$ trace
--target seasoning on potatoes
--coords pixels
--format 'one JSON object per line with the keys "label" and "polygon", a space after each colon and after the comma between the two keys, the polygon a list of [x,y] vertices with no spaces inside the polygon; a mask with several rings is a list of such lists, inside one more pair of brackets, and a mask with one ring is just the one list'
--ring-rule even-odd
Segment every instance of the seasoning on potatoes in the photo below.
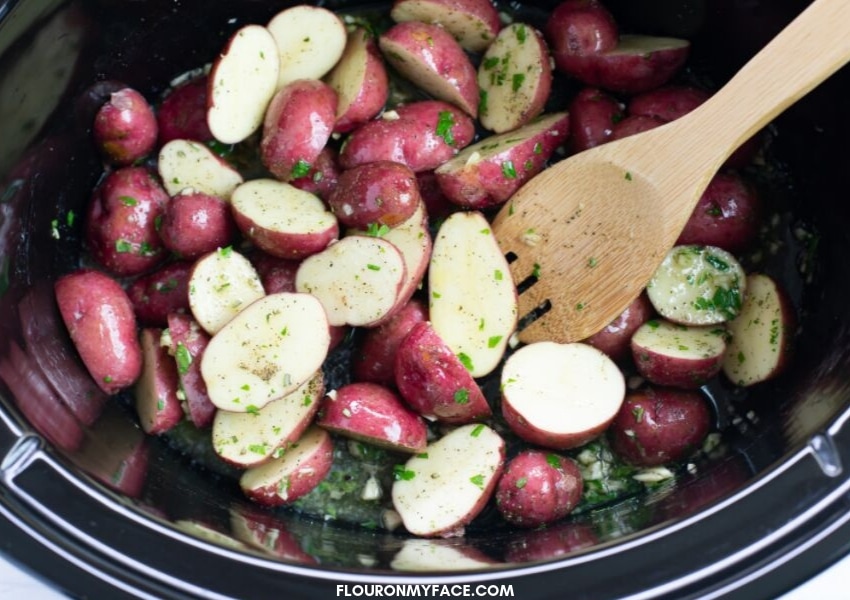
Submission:
{"label": "seasoning on potatoes", "polygon": [[465,50],[472,52],[483,52],[495,38],[502,26],[498,11],[491,0],[395,0],[390,13],[391,18],[396,22],[415,21],[438,24],[451,34]]}
{"label": "seasoning on potatoes", "polygon": [[221,198],[190,189],[186,189],[176,195],[166,204],[158,229],[163,245],[181,259],[194,259],[221,247],[229,246],[234,239],[237,229],[228,203]]}
{"label": "seasoning on potatoes", "polygon": [[93,126],[93,133],[95,142],[105,159],[113,165],[126,166],[144,158],[152,151],[157,141],[158,133],[157,120],[152,108],[139,92],[131,88],[124,88],[111,94],[109,99],[97,112]]}

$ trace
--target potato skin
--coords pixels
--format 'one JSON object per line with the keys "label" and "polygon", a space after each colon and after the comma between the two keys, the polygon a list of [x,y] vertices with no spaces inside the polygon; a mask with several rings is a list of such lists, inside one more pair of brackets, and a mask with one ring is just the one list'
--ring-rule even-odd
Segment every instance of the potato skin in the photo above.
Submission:
{"label": "potato skin", "polygon": [[202,76],[191,80],[173,89],[163,100],[160,104],[157,113],[157,119],[159,131],[159,141],[160,147],[173,139],[188,139],[206,143],[214,138],[207,123],[207,92],[209,84],[207,76]]}
{"label": "potato skin", "polygon": [[551,523],[564,517],[572,511],[581,499],[583,491],[583,480],[578,466],[571,459],[554,453],[537,450],[524,450],[509,461],[497,485],[495,495],[497,508],[505,520],[514,525],[526,528],[533,528]]}
{"label": "potato skin", "polygon": [[337,151],[327,145],[318,155],[308,172],[303,176],[291,180],[290,184],[299,189],[310,192],[326,201],[333,190],[337,187],[341,170],[338,164]]}
{"label": "potato skin", "polygon": [[602,3],[597,0],[566,0],[558,5],[549,16],[544,29],[556,67],[567,74],[585,69],[594,56],[613,49],[618,45],[619,29],[612,15]]}
{"label": "potato skin", "polygon": [[306,175],[329,140],[336,119],[337,93],[329,86],[320,80],[296,80],[284,86],[273,97],[265,115],[260,151],[263,164],[278,180],[287,181]]}
{"label": "potato skin", "polygon": [[142,351],[137,335],[137,324],[131,301],[124,290],[116,280],[101,272],[89,269],[80,269],[59,278],[55,284],[55,294],[60,313],[74,345],[94,380],[105,393],[113,394],[134,384],[142,372]]}
{"label": "potato skin", "polygon": [[356,166],[341,173],[338,184],[328,198],[328,205],[341,223],[351,228],[366,229],[372,224],[378,224],[394,227],[412,216],[421,200],[416,175],[406,166],[400,163],[385,161],[377,161]]}
{"label": "potato skin", "polygon": [[179,257],[186,259],[195,259],[218,248],[230,245],[235,236],[237,229],[228,203],[220,198],[201,192],[187,190],[174,196],[166,205],[160,222],[159,233],[163,245]]}
{"label": "potato skin", "polygon": [[642,324],[651,319],[655,312],[653,307],[645,293],[641,293],[623,312],[604,328],[587,339],[586,342],[604,352],[612,359],[619,362],[627,358],[630,354],[630,341],[633,334]]}
{"label": "potato skin", "polygon": [[491,0],[395,0],[390,17],[397,22],[413,20],[438,23],[454,36],[465,50],[472,52],[483,52],[499,32],[501,25],[499,14]]}
{"label": "potato skin", "polygon": [[708,92],[691,86],[667,85],[635,96],[628,102],[628,111],[630,115],[642,115],[656,118],[666,122],[672,121],[688,113],[706,101],[711,96]]}
{"label": "potato skin", "polygon": [[178,424],[184,417],[182,406],[177,394],[179,382],[175,361],[168,353],[168,349],[160,345],[161,328],[145,328],[140,331],[140,340],[144,354],[144,366],[143,373],[134,389],[136,411],[143,431],[150,435],[158,435],[169,430]]}
{"label": "potato skin", "polygon": [[584,87],[575,97],[569,106],[570,124],[570,130],[569,147],[574,152],[579,152],[597,146],[606,142],[610,139],[616,124],[624,118],[624,108],[613,96],[595,87]]}
{"label": "potato skin", "polygon": [[630,115],[618,122],[614,127],[609,137],[609,141],[613,141],[651,130],[665,123],[657,117],[646,115]]}
{"label": "potato skin", "polygon": [[105,159],[111,164],[121,166],[129,165],[145,157],[153,150],[158,138],[158,124],[152,108],[139,92],[131,88],[124,88],[111,94],[109,99],[97,112],[93,126],[93,133],[95,142]]}
{"label": "potato skin", "polygon": [[140,276],[127,286],[127,293],[133,305],[136,316],[140,324],[163,327],[167,326],[168,315],[172,312],[180,311],[189,312],[188,291],[188,282],[192,266],[191,262],[179,261],[165,265],[150,273]]}
{"label": "potato skin", "polygon": [[383,160],[403,163],[416,173],[432,170],[453,156],[472,141],[475,131],[472,119],[462,111],[448,103],[437,100],[425,100],[410,103],[396,109],[394,118],[385,114],[383,118],[367,123],[351,133],[346,140],[340,152],[340,164],[345,170],[361,164]]}
{"label": "potato skin", "polygon": [[185,396],[188,416],[195,426],[199,428],[209,427],[212,423],[216,410],[208,395],[206,385],[202,377],[200,370],[201,359],[210,337],[190,315],[183,313],[174,312],[169,314],[167,322],[172,344],[170,351],[175,357],[179,379]]}
{"label": "potato skin", "polygon": [[110,173],[95,190],[87,208],[85,235],[87,244],[95,261],[116,276],[131,276],[140,274],[153,268],[165,258],[167,253],[156,229],[156,223],[162,215],[168,199],[168,195],[152,172],[143,167],[124,167]]}
{"label": "potato skin", "polygon": [[711,413],[705,399],[697,391],[658,387],[647,387],[627,395],[621,409],[608,431],[612,449],[624,460],[636,466],[656,466],[680,460],[699,447],[711,428]]}

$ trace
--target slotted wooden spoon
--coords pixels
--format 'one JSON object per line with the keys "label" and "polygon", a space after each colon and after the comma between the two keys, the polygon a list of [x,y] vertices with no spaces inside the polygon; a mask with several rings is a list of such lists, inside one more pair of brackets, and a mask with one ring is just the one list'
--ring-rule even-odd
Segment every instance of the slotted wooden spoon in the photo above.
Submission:
{"label": "slotted wooden spoon", "polygon": [[493,225],[499,243],[511,262],[511,272],[521,291],[519,299],[521,317],[532,314],[538,317],[518,332],[521,340],[527,343],[544,340],[566,342],[582,340],[609,324],[642,291],[680,233],[706,186],[728,156],[742,143],[850,60],[850,0],[816,0],[753,58],[728,83],[700,107],[680,119],[644,133],[599,146],[560,161],[525,184],[498,213]]}

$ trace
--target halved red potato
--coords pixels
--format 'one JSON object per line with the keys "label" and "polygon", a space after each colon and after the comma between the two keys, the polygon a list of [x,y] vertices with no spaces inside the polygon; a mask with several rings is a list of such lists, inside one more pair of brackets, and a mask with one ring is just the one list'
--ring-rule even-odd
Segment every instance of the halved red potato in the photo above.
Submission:
{"label": "halved red potato", "polygon": [[131,88],[125,88],[112,93],[107,101],[96,113],[92,130],[95,143],[103,156],[110,164],[123,166],[131,164],[146,157],[155,147],[158,135],[158,125],[153,109],[141,93]]}
{"label": "halved red potato", "polygon": [[278,53],[280,66],[277,84],[278,89],[291,82],[300,79],[320,79],[336,64],[342,55],[346,44],[346,31],[344,23],[337,15],[325,8],[302,4],[284,10],[276,14],[266,26],[275,41]]}
{"label": "halved red potato", "polygon": [[402,545],[390,562],[390,566],[394,571],[403,572],[429,572],[450,570],[465,571],[480,569],[496,566],[498,562],[473,546],[469,545],[459,545],[451,540],[426,538],[407,538],[402,541]]}
{"label": "halved red potato", "polygon": [[631,338],[635,331],[655,314],[652,305],[645,293],[641,293],[623,312],[603,329],[586,339],[585,342],[603,351],[615,361],[621,361],[630,355]]}
{"label": "halved red potato", "polygon": [[537,342],[520,348],[506,360],[501,373],[502,413],[508,425],[515,434],[530,443],[554,449],[567,449],[577,447],[601,435],[617,415],[625,395],[625,383],[623,375],[615,363],[600,350],[583,343],[560,344],[552,342]]}
{"label": "halved red potato", "polygon": [[608,93],[593,87],[584,87],[575,97],[569,105],[570,128],[569,143],[572,152],[578,152],[591,148],[609,141],[615,125],[624,118],[624,107],[618,100]]}
{"label": "halved red potato", "polygon": [[396,161],[404,164],[417,173],[434,169],[471,143],[475,134],[474,124],[471,118],[459,109],[448,103],[437,100],[424,100],[410,103],[384,113],[381,118],[367,123],[352,132],[346,139],[339,155],[340,165],[346,169],[365,163],[380,160]]}
{"label": "halved red potato", "polygon": [[191,262],[179,261],[167,264],[150,273],[140,276],[128,285],[126,289],[133,306],[138,322],[145,325],[165,327],[169,313],[176,311],[189,311],[188,284],[192,266]]}
{"label": "halved red potato", "polygon": [[732,253],[738,253],[747,249],[757,239],[762,212],[762,203],[755,189],[741,175],[730,172],[722,172],[716,174],[709,183],[677,240],[677,244],[700,244],[720,247]]}
{"label": "halved red potato", "polygon": [[134,384],[142,372],[143,362],[142,351],[137,335],[137,325],[132,303],[121,285],[113,278],[99,271],[83,268],[64,275],[57,280],[54,286],[57,305],[74,346],[92,377],[101,389],[108,394],[113,394]]}
{"label": "halved red potato", "polygon": [[254,179],[237,187],[231,197],[231,206],[236,224],[246,237],[262,250],[274,256],[295,260],[301,259],[325,249],[340,234],[336,217],[315,194],[298,189],[290,184],[272,179]]}
{"label": "halved red potato", "polygon": [[[485,217],[480,212],[457,212],[448,217],[440,227],[435,240],[428,271],[429,305],[430,320],[435,332],[456,355],[464,357],[465,365],[473,377],[481,377],[493,371],[501,361],[509,339],[517,326],[518,304],[516,289],[506,260],[495,239]],[[473,298],[487,299],[477,303]]]}
{"label": "halved red potato", "polygon": [[405,527],[411,534],[426,537],[453,537],[462,535],[466,525],[480,513],[493,493],[504,466],[505,442],[493,429],[483,424],[470,424],[458,427],[426,447],[424,452],[413,456],[400,468],[396,469],[392,492],[393,506],[400,515]]}
{"label": "halved red potato", "polygon": [[564,112],[544,116],[513,131],[488,137],[467,147],[434,171],[439,186],[448,199],[462,208],[483,209],[504,203],[527,181],[542,170],[555,151],[568,138],[570,117]]}
{"label": "halved red potato", "polygon": [[263,297],[248,306],[212,337],[201,358],[201,372],[211,400],[217,408],[237,412],[252,412],[263,407],[272,401],[290,394],[314,375],[326,357],[330,341],[327,320],[323,308],[316,298],[307,294],[291,293],[278,293]]}
{"label": "halved red potato", "polygon": [[398,23],[380,35],[378,43],[385,60],[403,76],[432,97],[454,104],[473,117],[478,114],[479,94],[475,67],[463,49],[451,34],[438,25],[417,21],[406,21]]}
{"label": "halved red potato", "polygon": [[393,244],[381,238],[352,234],[341,239],[322,251],[303,260],[296,275],[296,289],[300,292],[311,294],[319,299],[327,314],[330,325],[375,326],[390,316],[398,304],[398,296],[406,279],[406,269],[402,255]]}
{"label": "halved red potato", "polygon": [[484,419],[491,415],[491,410],[480,388],[468,369],[468,357],[456,355],[434,330],[429,322],[422,322],[415,325],[398,346],[394,366],[396,385],[404,401],[425,418],[455,424],[462,424]]}
{"label": "halved red potato", "polygon": [[546,22],[545,31],[556,67],[563,72],[570,73],[583,67],[586,62],[596,55],[615,48],[619,38],[619,29],[612,15],[600,0],[564,0],[555,7]]}
{"label": "halved red potato", "polygon": [[239,28],[230,38],[225,47],[214,63],[209,76],[207,123],[215,139],[225,144],[235,144],[247,138],[261,126],[266,109],[277,88],[281,63],[277,44],[273,35],[266,27],[250,24]]}
{"label": "halved red potato", "polygon": [[690,389],[694,389],[702,386],[719,372],[726,352],[728,331],[722,326],[697,327],[673,323],[664,319],[654,319],[648,321],[636,330],[631,340],[632,353],[638,372],[647,380],[658,385]]}
{"label": "halved red potato", "polygon": [[200,370],[201,358],[210,340],[209,336],[192,317],[187,314],[174,312],[169,314],[167,322],[168,326],[162,341],[168,348],[176,365],[186,412],[189,418],[196,427],[202,429],[211,425],[217,409],[211,402]]}
{"label": "halved red potato", "polygon": [[337,94],[329,85],[319,80],[300,79],[288,83],[279,89],[272,99],[265,114],[260,151],[262,162],[275,177],[283,181],[287,181],[305,176],[309,173],[330,138],[335,123],[337,106]]}
{"label": "halved red potato", "polygon": [[282,456],[274,458],[260,465],[247,469],[240,478],[239,484],[246,496],[259,504],[270,507],[290,504],[316,487],[326,476],[331,468],[333,460],[333,443],[329,434],[323,429],[312,426]]}
{"label": "halved red potato", "polygon": [[767,380],[780,374],[787,364],[796,328],[796,317],[794,309],[785,291],[776,280],[765,274],[755,273],[747,277],[747,291],[740,314],[727,324],[731,338],[722,371],[734,384],[748,386]]}
{"label": "halved red potato", "polygon": [[243,182],[242,175],[225,161],[216,155],[206,145],[187,139],[174,139],[165,144],[160,150],[157,163],[158,172],[169,195],[173,196],[184,190],[189,189],[228,200],[234,189]]}
{"label": "halved red potato", "polygon": [[405,164],[387,161],[378,161],[355,166],[342,172],[337,185],[328,198],[328,206],[340,222],[349,227],[363,229],[384,226],[391,228],[396,226],[411,217],[421,203],[416,176]]}
{"label": "halved red potato", "polygon": [[149,435],[157,435],[165,432],[175,426],[185,417],[180,399],[178,398],[179,380],[175,361],[168,353],[168,349],[160,344],[162,330],[155,328],[143,328],[139,335],[143,356],[143,369],[133,391],[136,411],[141,428]]}
{"label": "halved red potato", "polygon": [[153,268],[166,258],[167,253],[156,230],[156,224],[161,216],[168,201],[168,196],[153,173],[145,167],[122,167],[108,174],[96,188],[87,207],[85,230],[86,243],[95,261],[113,274],[119,276],[129,276],[138,275]]}
{"label": "halved red potato", "polygon": [[174,196],[186,189],[192,190],[227,200],[242,180],[242,175],[203,144],[191,140],[177,139],[169,142],[160,149],[157,164],[159,175],[169,196]]}
{"label": "halved red potato", "polygon": [[230,245],[234,238],[237,230],[229,204],[222,198],[187,188],[173,197],[166,205],[158,229],[163,245],[177,256],[184,259],[194,259],[218,248]]}
{"label": "halved red potato", "polygon": [[387,387],[369,382],[355,382],[343,386],[331,392],[322,400],[316,424],[333,433],[394,451],[408,453],[419,453],[424,451],[427,444],[427,428],[422,418],[402,403],[401,399]]}
{"label": "halved red potato", "polygon": [[581,500],[583,491],[583,480],[579,468],[572,459],[551,452],[529,449],[521,452],[509,461],[498,482],[495,494],[497,508],[504,519],[511,524],[521,527],[530,528],[543,526],[563,518],[575,508]]}
{"label": "halved red potato", "polygon": [[379,326],[365,331],[352,355],[352,376],[355,381],[371,382],[395,387],[395,358],[400,344],[416,324],[427,321],[427,308],[422,301],[413,298],[402,307],[391,317]]}
{"label": "halved red potato", "polygon": [[322,373],[318,372],[291,393],[270,402],[261,408],[247,412],[217,411],[212,424],[212,446],[217,455],[227,463],[245,468],[260,464],[273,457],[282,456],[290,445],[296,442],[311,424],[319,408],[324,392],[324,381]]}
{"label": "halved red potato", "polygon": [[326,201],[330,194],[337,186],[340,173],[337,152],[332,146],[326,146],[318,155],[308,171],[304,176],[294,178],[288,182],[299,189],[312,193]]}
{"label": "halved red potato", "polygon": [[355,27],[349,32],[344,53],[338,62],[325,78],[328,85],[336,91],[338,98],[336,120],[334,131],[338,133],[346,133],[373,118],[380,113],[387,101],[389,94],[389,80],[385,66],[372,33],[362,27]]}
{"label": "halved red potato", "polygon": [[207,111],[208,75],[202,75],[187,81],[171,89],[159,105],[156,112],[159,135],[159,144],[164,145],[175,139],[184,139],[193,140],[205,143],[213,139],[207,123]]}
{"label": "halved red potato", "polygon": [[711,427],[711,412],[705,399],[698,391],[650,386],[628,394],[609,430],[609,437],[613,451],[624,460],[637,466],[656,466],[686,458],[688,454],[699,448]]}
{"label": "halved red potato", "polygon": [[205,331],[213,335],[249,304],[265,295],[264,289],[257,273],[247,258],[229,247],[225,247],[210,253],[196,261],[189,280],[189,303],[193,316]]}
{"label": "halved red potato", "polygon": [[501,30],[483,56],[477,71],[477,81],[480,92],[479,119],[483,127],[496,133],[511,131],[530,122],[542,112],[550,94],[552,81],[552,72],[548,47],[541,33],[530,25],[523,23],[512,23]]}
{"label": "halved red potato", "polygon": [[396,0],[389,14],[395,22],[418,21],[440,25],[453,36],[464,49],[471,52],[483,52],[495,38],[501,27],[501,23],[498,12],[491,0]]}
{"label": "halved red potato", "polygon": [[647,294],[656,311],[662,316],[677,323],[697,325],[715,325],[732,319],[740,313],[747,282],[745,273],[739,262],[728,252],[718,247],[695,245],[679,245],[670,250],[647,285]]}

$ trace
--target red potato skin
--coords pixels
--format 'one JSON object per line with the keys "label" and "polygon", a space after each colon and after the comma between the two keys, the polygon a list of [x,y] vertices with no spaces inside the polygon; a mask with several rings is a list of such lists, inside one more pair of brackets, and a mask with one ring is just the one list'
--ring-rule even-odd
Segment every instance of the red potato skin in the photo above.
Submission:
{"label": "red potato skin", "polygon": [[365,332],[352,356],[352,376],[355,381],[370,382],[395,387],[395,361],[399,346],[415,325],[428,321],[428,311],[425,303],[415,297],[402,307],[386,322]]}
{"label": "red potato skin", "polygon": [[330,138],[336,119],[337,93],[321,80],[294,80],[279,90],[272,99],[265,116],[260,151],[262,162],[273,175],[284,182],[299,177],[302,166],[312,167]]}
{"label": "red potato skin", "polygon": [[752,186],[741,176],[731,172],[722,172],[715,175],[702,195],[679,237],[676,244],[693,244],[717,246],[734,254],[742,252],[751,246],[758,236],[758,231],[762,216],[762,203],[760,197]]}
{"label": "red potato skin", "polygon": [[578,466],[570,458],[537,450],[525,450],[509,461],[497,485],[495,496],[497,509],[506,521],[519,527],[532,528],[549,524],[564,517],[574,509],[581,499],[583,491],[583,480]]}
{"label": "red potato skin", "polygon": [[[456,37],[463,48],[471,52],[482,52],[497,35],[502,26],[498,12],[490,0],[425,0],[419,4],[428,5],[412,14],[410,18],[401,18],[400,10],[405,10],[404,5],[408,5],[408,0],[396,0],[393,5],[391,16],[395,21],[412,20],[435,22],[444,26],[450,33]],[[452,31],[449,19],[440,17],[449,17],[457,13],[474,16],[482,27],[473,33],[462,37],[458,31]],[[429,21],[428,15],[437,16],[436,21]]]}
{"label": "red potato skin", "polygon": [[179,261],[165,265],[150,273],[140,276],[127,286],[128,295],[133,305],[138,322],[143,325],[163,327],[167,326],[168,314],[180,311],[186,312],[190,310],[188,298],[188,283],[192,267],[192,263],[184,261]]}
{"label": "red potato skin", "polygon": [[421,199],[415,174],[406,166],[400,163],[385,161],[377,161],[356,166],[341,173],[337,187],[328,196],[328,205],[339,221],[346,226],[365,230],[372,224],[381,224],[390,227],[397,226],[412,216],[418,206]]}
{"label": "red potato skin", "polygon": [[575,153],[597,146],[606,142],[611,138],[615,125],[625,117],[623,105],[611,95],[597,88],[590,88],[586,87],[579,92],[569,105],[570,125],[570,134],[569,141],[570,149]]}
{"label": "red potato skin", "polygon": [[334,397],[326,396],[321,403],[316,424],[329,431],[350,438],[401,452],[418,453],[424,451],[427,444],[427,429],[423,419],[402,403],[401,399],[389,388],[373,383],[362,382],[346,384],[338,389]]}
{"label": "red potato skin", "polygon": [[160,103],[157,113],[157,119],[159,131],[159,145],[161,146],[175,139],[187,139],[205,143],[214,139],[207,123],[208,89],[208,76],[202,76],[184,83],[173,89]]}
{"label": "red potato skin", "polygon": [[[349,169],[361,164],[383,160],[403,163],[416,173],[433,170],[470,143],[476,134],[473,120],[462,111],[448,103],[437,100],[423,100],[397,108],[398,119],[383,118],[367,123],[349,134],[340,152],[340,164],[342,168]],[[437,129],[441,122],[441,114],[445,123],[451,121],[444,134]]]}
{"label": "red potato skin", "polygon": [[403,399],[419,414],[428,417],[434,417],[443,423],[458,424],[468,423],[490,417],[491,410],[485,397],[467,369],[434,330],[429,322],[422,322],[415,325],[397,348],[395,364],[396,385]]}
{"label": "red potato skin", "polygon": [[684,360],[680,359],[672,359],[664,354],[660,354],[639,346],[633,340],[631,344],[633,360],[639,374],[647,380],[657,385],[683,389],[697,389],[720,372],[723,362],[722,357],[714,357]]}
{"label": "red potato skin", "polygon": [[630,115],[620,121],[615,125],[609,138],[609,141],[613,141],[651,130],[665,123],[654,116],[638,115]]}
{"label": "red potato skin", "polygon": [[109,99],[97,112],[93,126],[93,133],[95,142],[104,158],[111,164],[119,166],[126,166],[144,158],[152,151],[156,144],[158,136],[158,124],[152,108],[139,92],[131,88],[125,88],[112,93]]}
{"label": "red potato skin", "polygon": [[76,349],[92,377],[102,390],[108,394],[114,394],[134,384],[142,371],[142,351],[137,335],[137,324],[132,303],[124,290],[116,280],[101,272],[88,269],[80,269],[63,276],[56,282],[54,288],[60,313]]}
{"label": "red potato skin", "polygon": [[[148,348],[145,360],[152,360],[153,364],[144,366],[151,371],[153,379],[150,391],[154,394],[155,398],[144,398],[136,387],[136,408],[143,431],[150,435],[158,435],[167,431],[175,426],[183,419],[184,415],[181,403],[177,396],[177,392],[179,388],[179,379],[174,359],[168,353],[168,349],[160,345],[161,329],[155,328],[145,328],[139,333],[142,346]],[[153,401],[153,411],[149,408]]]}
{"label": "red potato skin", "polygon": [[437,222],[445,218],[459,208],[447,198],[440,187],[435,173],[431,171],[417,173],[417,181],[422,199],[425,204],[426,210],[429,220]]}
{"label": "red potato skin", "polygon": [[424,91],[437,98],[455,104],[473,118],[477,115],[480,97],[477,82],[477,72],[469,58],[455,38],[443,28],[435,24],[415,21],[397,23],[379,37],[379,45],[387,62],[405,77],[415,82],[418,71],[426,71],[437,75],[446,85],[446,89],[428,89]]}
{"label": "red potato skin", "polygon": [[178,375],[186,400],[186,411],[190,419],[196,427],[203,428],[210,427],[215,416],[216,408],[208,396],[206,385],[202,377],[200,370],[201,357],[211,337],[188,315],[183,313],[171,313],[168,318],[168,327],[172,342],[171,354],[176,354],[178,345],[183,345],[191,358],[191,362],[185,370],[181,369],[178,362]]}
{"label": "red potato skin", "polygon": [[124,167],[110,173],[95,190],[88,206],[85,227],[86,243],[95,261],[115,276],[133,276],[146,272],[160,263],[167,255],[155,225],[163,213],[169,197],[152,172],[143,167]]}
{"label": "red potato skin", "polygon": [[613,49],[618,45],[619,29],[612,15],[602,3],[597,0],[566,0],[557,6],[550,15],[544,28],[544,33],[549,44],[556,68],[566,73],[573,73],[584,69],[594,56]]}
{"label": "red potato skin", "polygon": [[180,258],[187,259],[195,259],[218,248],[228,246],[234,240],[237,230],[228,202],[220,198],[197,191],[186,191],[176,195],[167,203],[160,223],[159,234],[164,246]]}
{"label": "red potato skin", "polygon": [[324,230],[310,233],[275,231],[263,227],[239,211],[233,209],[232,213],[237,227],[256,247],[265,252],[282,259],[297,261],[324,250],[330,243],[339,238],[339,225],[336,219],[328,219],[328,225]]}
{"label": "red potato skin", "polygon": [[613,360],[622,362],[631,356],[631,337],[638,328],[655,315],[654,309],[646,294],[642,293],[616,318],[607,326],[587,339],[586,342],[604,352]]}
{"label": "red potato skin", "polygon": [[338,184],[341,170],[338,164],[337,152],[327,145],[318,155],[307,175],[290,180],[290,184],[299,189],[312,193],[326,201]]}
{"label": "red potato skin", "polygon": [[613,451],[624,460],[634,465],[647,467],[660,465],[684,459],[701,444],[711,427],[711,413],[707,403],[700,393],[696,391],[657,387],[648,387],[628,394],[617,416],[609,429],[609,437]]}
{"label": "red potato skin", "polygon": [[299,265],[299,261],[280,258],[259,250],[249,254],[249,259],[260,278],[266,294],[285,292],[296,292],[295,279]]}

